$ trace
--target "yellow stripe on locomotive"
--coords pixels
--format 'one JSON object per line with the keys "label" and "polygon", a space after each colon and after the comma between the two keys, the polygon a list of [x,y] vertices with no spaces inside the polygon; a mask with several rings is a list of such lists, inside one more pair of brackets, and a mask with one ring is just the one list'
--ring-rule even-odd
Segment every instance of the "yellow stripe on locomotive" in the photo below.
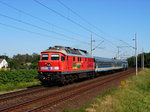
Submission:
{"label": "yellow stripe on locomotive", "polygon": [[81,67],[81,63],[73,63],[73,69],[80,69]]}

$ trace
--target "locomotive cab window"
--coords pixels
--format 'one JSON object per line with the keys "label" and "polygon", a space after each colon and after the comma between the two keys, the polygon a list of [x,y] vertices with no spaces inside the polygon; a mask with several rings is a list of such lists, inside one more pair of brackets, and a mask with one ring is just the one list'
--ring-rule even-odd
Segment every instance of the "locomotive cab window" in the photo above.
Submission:
{"label": "locomotive cab window", "polygon": [[65,56],[61,56],[61,61],[65,61]]}
{"label": "locomotive cab window", "polygon": [[41,60],[48,60],[49,55],[47,54],[43,54],[41,58]]}
{"label": "locomotive cab window", "polygon": [[52,54],[51,56],[51,60],[59,60],[59,54]]}
{"label": "locomotive cab window", "polygon": [[73,57],[73,61],[75,61],[75,57]]}

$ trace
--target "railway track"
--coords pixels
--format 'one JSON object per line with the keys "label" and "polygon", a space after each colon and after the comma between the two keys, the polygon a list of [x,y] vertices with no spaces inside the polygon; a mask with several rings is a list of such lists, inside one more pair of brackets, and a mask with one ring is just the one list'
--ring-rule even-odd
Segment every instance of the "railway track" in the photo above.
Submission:
{"label": "railway track", "polygon": [[[71,98],[78,96],[85,92],[97,87],[101,86],[110,82],[118,79],[122,77],[125,77],[134,73],[134,71],[133,70],[129,70],[125,72],[122,72],[116,73],[112,75],[106,76],[103,78],[98,78],[94,80],[92,80],[86,83],[76,86],[69,88],[61,89],[61,90],[56,92],[56,91],[52,93],[29,100],[23,102],[18,104],[13,105],[6,107],[0,109],[0,111],[7,112],[13,111],[17,112],[22,111],[35,112],[35,111],[37,112],[49,107],[51,107],[60,103],[66,101]],[[27,94],[24,93],[19,94],[21,95],[22,94],[22,96]],[[11,97],[10,95],[9,97]]]}
{"label": "railway track", "polygon": [[[100,81],[95,81],[95,82],[89,85],[87,85],[83,87],[79,87],[75,88],[75,91],[73,92],[71,92],[71,95],[69,92],[67,96],[63,95],[66,93],[60,94],[64,97],[61,98],[48,103],[42,106],[40,106],[30,110],[27,111],[30,112],[38,112],[46,108],[51,107],[60,103],[68,100],[73,98],[74,97],[78,96],[82,94],[84,93],[82,92],[86,92],[94,88],[101,86],[110,82],[111,81],[113,81],[121,77],[127,76],[131,74],[131,72],[128,72],[128,73],[121,75],[118,74],[113,77],[107,78],[105,78],[99,82]],[[134,73],[133,71],[132,73]]]}
{"label": "railway track", "polygon": [[7,100],[21,96],[30,94],[46,89],[44,87],[40,85],[41,86],[37,86],[32,88],[27,89],[14,92],[7,93],[3,94],[0,95],[0,101],[4,101]]}
{"label": "railway track", "polygon": [[[1,103],[2,101],[11,100],[11,99],[19,97],[24,96],[31,94],[32,94],[43,91],[49,89],[45,87],[44,87],[41,85],[31,88],[27,89],[14,92],[7,93],[3,94],[0,95],[0,99]],[[118,73],[120,72],[116,73],[116,74],[120,74]],[[110,76],[105,76],[108,77]],[[101,80],[103,80],[102,78]]]}

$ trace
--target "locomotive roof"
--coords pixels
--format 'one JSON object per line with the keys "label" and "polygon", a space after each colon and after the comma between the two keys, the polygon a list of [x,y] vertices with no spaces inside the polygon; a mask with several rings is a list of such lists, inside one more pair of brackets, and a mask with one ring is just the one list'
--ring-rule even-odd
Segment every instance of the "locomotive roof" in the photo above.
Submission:
{"label": "locomotive roof", "polygon": [[87,57],[90,57],[91,59],[91,57],[86,50],[77,49],[68,47],[60,46],[53,46],[55,47],[50,47],[50,48],[42,52],[58,52],[62,53],[66,55],[73,56]]}

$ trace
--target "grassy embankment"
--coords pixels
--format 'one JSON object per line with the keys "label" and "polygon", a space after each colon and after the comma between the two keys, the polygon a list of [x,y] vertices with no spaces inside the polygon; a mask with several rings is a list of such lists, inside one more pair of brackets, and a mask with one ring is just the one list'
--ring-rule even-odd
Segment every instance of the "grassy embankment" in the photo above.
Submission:
{"label": "grassy embankment", "polygon": [[110,89],[105,92],[98,97],[96,98],[88,104],[87,104],[83,106],[79,109],[70,111],[72,110],[65,109],[64,112],[150,112],[150,69],[147,69],[143,71],[137,76],[134,75],[126,80],[125,81],[125,85],[118,88]]}
{"label": "grassy embankment", "polygon": [[39,79],[36,79],[38,72],[37,74],[37,70],[16,70],[12,71],[0,71],[0,92],[4,91],[8,91],[17,89],[21,89],[34,86],[38,85],[41,83],[37,80]]}

